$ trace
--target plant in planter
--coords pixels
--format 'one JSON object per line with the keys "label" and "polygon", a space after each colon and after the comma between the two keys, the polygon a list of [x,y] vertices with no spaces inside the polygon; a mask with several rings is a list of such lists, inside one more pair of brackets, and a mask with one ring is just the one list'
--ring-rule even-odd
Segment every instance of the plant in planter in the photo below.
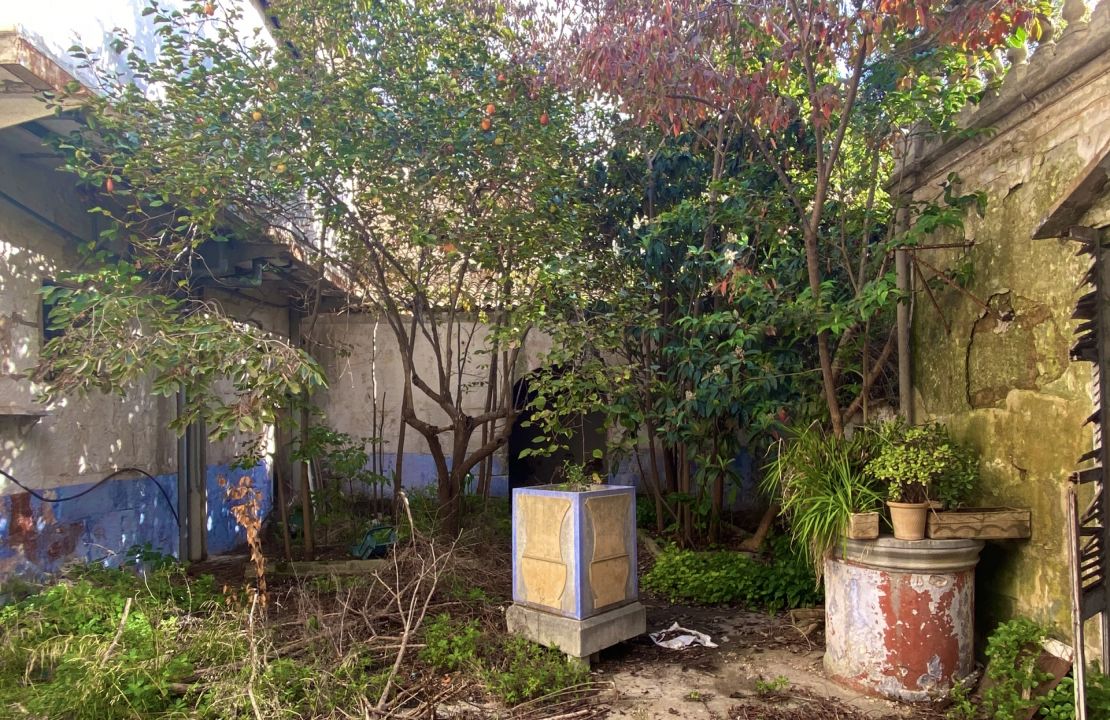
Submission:
{"label": "plant in planter", "polygon": [[556,645],[570,657],[585,658],[608,646],[645,632],[646,614],[638,599],[635,487],[591,483],[584,472],[571,471],[563,483],[513,489],[512,500],[513,580],[513,605],[505,611],[508,630],[545,645]]}
{"label": "plant in planter", "polygon": [[815,571],[820,575],[825,557],[842,538],[872,539],[878,535],[878,510],[882,504],[881,485],[863,471],[873,453],[875,433],[858,431],[849,438],[840,438],[824,433],[817,425],[811,425],[780,445],[777,455],[768,466],[763,483],[764,493],[780,493],[783,514],[789,518],[792,541],[806,548]]}
{"label": "plant in planter", "polygon": [[945,507],[959,507],[974,490],[978,481],[977,463],[973,452],[953,441],[944,425],[934,424],[908,428],[888,424],[879,431],[879,446],[876,456],[868,462],[866,470],[871,477],[887,485],[887,495],[895,537],[904,540],[919,540],[924,538],[930,500],[938,500]]}
{"label": "plant in planter", "polygon": [[549,612],[581,620],[637,599],[635,504],[634,487],[590,483],[582,473],[571,473],[563,483],[514,489],[513,494],[513,585],[515,602]]}

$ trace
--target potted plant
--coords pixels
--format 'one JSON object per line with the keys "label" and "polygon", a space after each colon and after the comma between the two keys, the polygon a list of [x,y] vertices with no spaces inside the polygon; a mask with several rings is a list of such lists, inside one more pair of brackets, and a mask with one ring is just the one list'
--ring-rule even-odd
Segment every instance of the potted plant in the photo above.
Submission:
{"label": "potted plant", "polygon": [[874,445],[873,433],[858,431],[849,438],[839,438],[823,432],[817,425],[810,425],[779,445],[777,454],[768,466],[763,483],[763,492],[780,495],[783,514],[790,519],[790,532],[794,541],[806,547],[815,571],[820,574],[825,556],[845,537],[853,539],[875,539],[879,534],[878,510],[882,504],[881,485],[864,472]]}
{"label": "potted plant", "polygon": [[887,501],[895,537],[904,540],[924,540],[930,501],[936,500],[944,507],[959,507],[974,490],[978,480],[977,461],[971,451],[952,440],[944,426],[936,423],[907,429],[899,424],[889,424],[879,431],[879,450],[867,466],[867,474],[887,486]]}

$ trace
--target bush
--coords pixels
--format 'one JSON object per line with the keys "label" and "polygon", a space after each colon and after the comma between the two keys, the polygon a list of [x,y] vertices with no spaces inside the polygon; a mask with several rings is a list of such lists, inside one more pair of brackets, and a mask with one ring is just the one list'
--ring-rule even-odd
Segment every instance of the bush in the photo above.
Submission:
{"label": "bush", "polygon": [[507,636],[500,645],[501,657],[490,663],[482,675],[489,690],[508,704],[512,705],[584,683],[589,679],[588,671],[582,666],[569,662],[565,655],[557,650],[538,645],[518,636]]}
{"label": "bush", "polygon": [[568,661],[565,655],[559,651],[535,644],[519,636],[484,635],[475,620],[457,621],[444,612],[427,622],[424,629],[425,645],[420,654],[421,659],[441,671],[461,671],[471,673],[485,684],[489,692],[510,705],[529,700],[572,687],[588,680],[588,671]]}
{"label": "bush", "polygon": [[744,553],[725,551],[699,552],[667,547],[643,581],[644,587],[659,593],[671,601],[690,601],[707,604],[738,604],[753,609],[773,611],[816,604],[822,600],[822,593],[811,566],[805,556],[795,551],[786,536],[775,536],[770,539],[770,553],[766,561],[757,560]]}
{"label": "bush", "polygon": [[[1064,678],[1045,698],[1037,716],[1048,720],[1075,720],[1074,681],[1070,676]],[[1099,672],[1089,673],[1086,679],[1086,693],[1087,715],[1091,719],[1110,718],[1110,677]]]}

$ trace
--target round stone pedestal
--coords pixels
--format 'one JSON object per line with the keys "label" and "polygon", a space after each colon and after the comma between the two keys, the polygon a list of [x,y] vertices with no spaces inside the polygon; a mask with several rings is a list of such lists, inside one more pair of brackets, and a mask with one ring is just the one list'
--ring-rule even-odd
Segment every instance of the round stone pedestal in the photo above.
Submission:
{"label": "round stone pedestal", "polygon": [[847,540],[838,553],[825,562],[826,651],[824,657],[825,670],[834,680],[862,691],[904,701],[924,701],[947,693],[955,682],[971,673],[973,666],[974,571],[983,542],[975,540],[931,540],[909,541],[885,537],[869,541]]}

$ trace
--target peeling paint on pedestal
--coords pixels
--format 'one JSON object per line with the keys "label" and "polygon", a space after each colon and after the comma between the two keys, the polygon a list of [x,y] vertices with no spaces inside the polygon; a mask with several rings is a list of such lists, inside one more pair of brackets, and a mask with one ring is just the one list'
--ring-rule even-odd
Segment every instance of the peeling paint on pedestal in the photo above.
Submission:
{"label": "peeling paint on pedestal", "polygon": [[974,568],[944,573],[919,573],[872,567],[833,558],[826,562],[825,577],[827,618],[825,668],[832,678],[863,691],[905,701],[928,700],[947,693],[954,683],[973,670]]}

